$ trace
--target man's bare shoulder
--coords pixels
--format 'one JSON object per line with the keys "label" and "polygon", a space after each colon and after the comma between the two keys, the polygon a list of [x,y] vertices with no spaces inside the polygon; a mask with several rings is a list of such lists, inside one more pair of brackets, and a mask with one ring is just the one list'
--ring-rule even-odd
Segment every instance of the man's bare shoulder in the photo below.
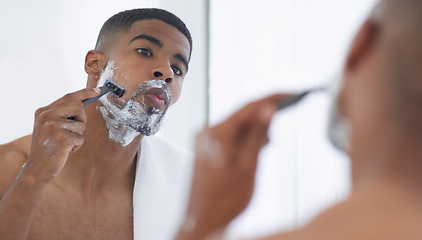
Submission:
{"label": "man's bare shoulder", "polygon": [[29,152],[31,145],[32,135],[28,135],[23,137],[22,137],[13,141],[9,143],[0,145],[0,197],[3,193],[3,192],[10,184],[16,176],[21,168],[28,158]]}
{"label": "man's bare shoulder", "polygon": [[316,240],[355,239],[368,239],[366,238],[360,238],[354,235],[354,231],[351,231],[351,229],[356,230],[354,225],[354,221],[360,219],[354,219],[357,217],[350,214],[349,209],[348,203],[341,203],[330,208],[318,215],[314,219],[304,226],[300,228],[294,230],[281,233],[275,234],[271,236],[260,238],[260,240],[307,240],[311,239]]}
{"label": "man's bare shoulder", "polygon": [[303,227],[291,232],[278,234],[259,240],[334,240],[338,239],[351,240],[357,239],[362,240],[385,239],[422,239],[422,230],[419,225],[422,220],[420,212],[422,207],[417,198],[409,199],[409,196],[399,197],[401,191],[392,190],[391,184],[389,184],[390,189],[385,190],[374,188],[369,188],[362,193],[357,194],[353,194],[346,200],[328,209],[320,214],[313,220]]}
{"label": "man's bare shoulder", "polygon": [[[23,163],[25,163],[28,156],[31,145],[32,135],[28,135],[23,137],[22,137],[13,141],[12,142],[0,145],[0,166],[4,166],[3,164],[9,165],[10,164],[14,165],[15,164],[20,164],[21,167]],[[0,172],[2,168],[0,168]]]}

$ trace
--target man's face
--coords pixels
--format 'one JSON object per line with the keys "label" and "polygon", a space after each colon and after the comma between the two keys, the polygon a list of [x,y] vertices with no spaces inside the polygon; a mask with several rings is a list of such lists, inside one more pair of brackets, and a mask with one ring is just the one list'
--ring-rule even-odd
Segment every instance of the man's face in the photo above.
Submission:
{"label": "man's face", "polygon": [[102,113],[122,124],[127,125],[144,135],[150,135],[158,131],[158,126],[169,105],[174,103],[179,99],[184,78],[188,68],[190,45],[186,37],[172,26],[159,20],[143,20],[134,23],[129,31],[119,33],[111,51],[107,55],[107,61],[99,85],[109,78],[127,90],[120,99],[110,94],[102,100]]}
{"label": "man's face", "polygon": [[[179,99],[185,75],[187,71],[189,58],[190,46],[186,37],[174,27],[160,20],[153,19],[139,21],[134,23],[128,32],[119,33],[111,51],[107,56],[108,62],[114,62],[114,81],[125,88],[126,92],[120,100],[127,101],[134,95],[138,93],[141,85],[147,81],[156,80],[163,80],[168,85],[172,100],[171,105]],[[154,101],[152,97],[149,105],[157,107],[160,101]]]}
{"label": "man's face", "polygon": [[397,99],[394,93],[395,88],[392,84],[391,77],[397,68],[396,56],[394,56],[394,52],[398,49],[398,45],[403,45],[394,34],[393,36],[390,28],[384,26],[382,36],[380,30],[376,31],[376,26],[374,22],[368,21],[360,30],[355,38],[345,65],[345,69],[342,76],[342,82],[334,106],[336,107],[333,112],[332,119],[332,130],[337,126],[337,136],[333,135],[334,139],[337,137],[336,145],[347,151],[356,158],[361,159],[361,155],[370,153],[374,147],[374,143],[385,130],[383,125],[387,120],[392,118],[390,105]]}

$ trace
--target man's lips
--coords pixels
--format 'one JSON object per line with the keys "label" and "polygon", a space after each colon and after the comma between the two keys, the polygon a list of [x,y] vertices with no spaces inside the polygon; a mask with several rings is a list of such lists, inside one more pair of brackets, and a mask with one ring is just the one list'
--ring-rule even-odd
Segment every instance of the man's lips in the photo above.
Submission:
{"label": "man's lips", "polygon": [[162,109],[165,104],[167,104],[168,100],[167,94],[166,93],[164,89],[160,88],[151,88],[150,90],[146,91],[144,101],[145,99],[144,103],[149,106],[159,109]]}

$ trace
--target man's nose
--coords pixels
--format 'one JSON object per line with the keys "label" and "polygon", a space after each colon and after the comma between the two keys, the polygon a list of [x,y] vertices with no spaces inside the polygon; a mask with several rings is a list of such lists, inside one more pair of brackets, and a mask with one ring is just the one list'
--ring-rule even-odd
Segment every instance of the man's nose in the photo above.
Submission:
{"label": "man's nose", "polygon": [[161,67],[153,69],[152,70],[151,72],[153,77],[156,79],[165,81],[168,85],[169,84],[172,82],[174,74],[170,66],[165,66],[167,67]]}

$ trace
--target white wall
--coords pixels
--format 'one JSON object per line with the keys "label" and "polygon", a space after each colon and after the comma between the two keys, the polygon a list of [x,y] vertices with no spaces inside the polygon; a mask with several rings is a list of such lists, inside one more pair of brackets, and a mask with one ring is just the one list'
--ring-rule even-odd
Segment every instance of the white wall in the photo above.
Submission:
{"label": "white wall", "polygon": [[[335,73],[341,70],[345,53],[352,37],[374,4],[374,0],[215,0],[211,2],[210,77],[210,122],[215,123],[227,117],[227,115],[252,100],[276,92],[295,91],[326,83]],[[336,151],[329,143],[326,134],[327,117],[330,99],[328,95],[322,93],[312,95],[299,104],[278,114],[275,118],[270,130],[271,142],[261,154],[255,194],[248,209],[231,227],[231,236],[240,236],[249,237],[297,227],[306,223],[318,212],[343,198],[350,188],[349,162],[344,155]]]}
{"label": "white wall", "polygon": [[192,138],[198,129],[202,128],[206,121],[206,43],[206,6],[204,0],[145,0],[141,1],[133,0],[41,0],[37,1],[23,0],[10,1],[6,0],[0,0],[0,66],[1,76],[0,81],[4,90],[0,95],[1,108],[0,131],[0,144],[7,142],[32,132],[33,120],[33,114],[37,108],[47,105],[56,99],[69,92],[78,90],[85,87],[87,75],[84,71],[84,62],[85,54],[94,47],[97,35],[103,23],[114,14],[123,10],[142,7],[157,7],[169,10],[181,18],[187,25],[193,36],[194,46],[190,69],[185,81],[182,95],[179,101],[169,114],[164,127],[159,134],[181,146],[190,149],[192,148]]}

